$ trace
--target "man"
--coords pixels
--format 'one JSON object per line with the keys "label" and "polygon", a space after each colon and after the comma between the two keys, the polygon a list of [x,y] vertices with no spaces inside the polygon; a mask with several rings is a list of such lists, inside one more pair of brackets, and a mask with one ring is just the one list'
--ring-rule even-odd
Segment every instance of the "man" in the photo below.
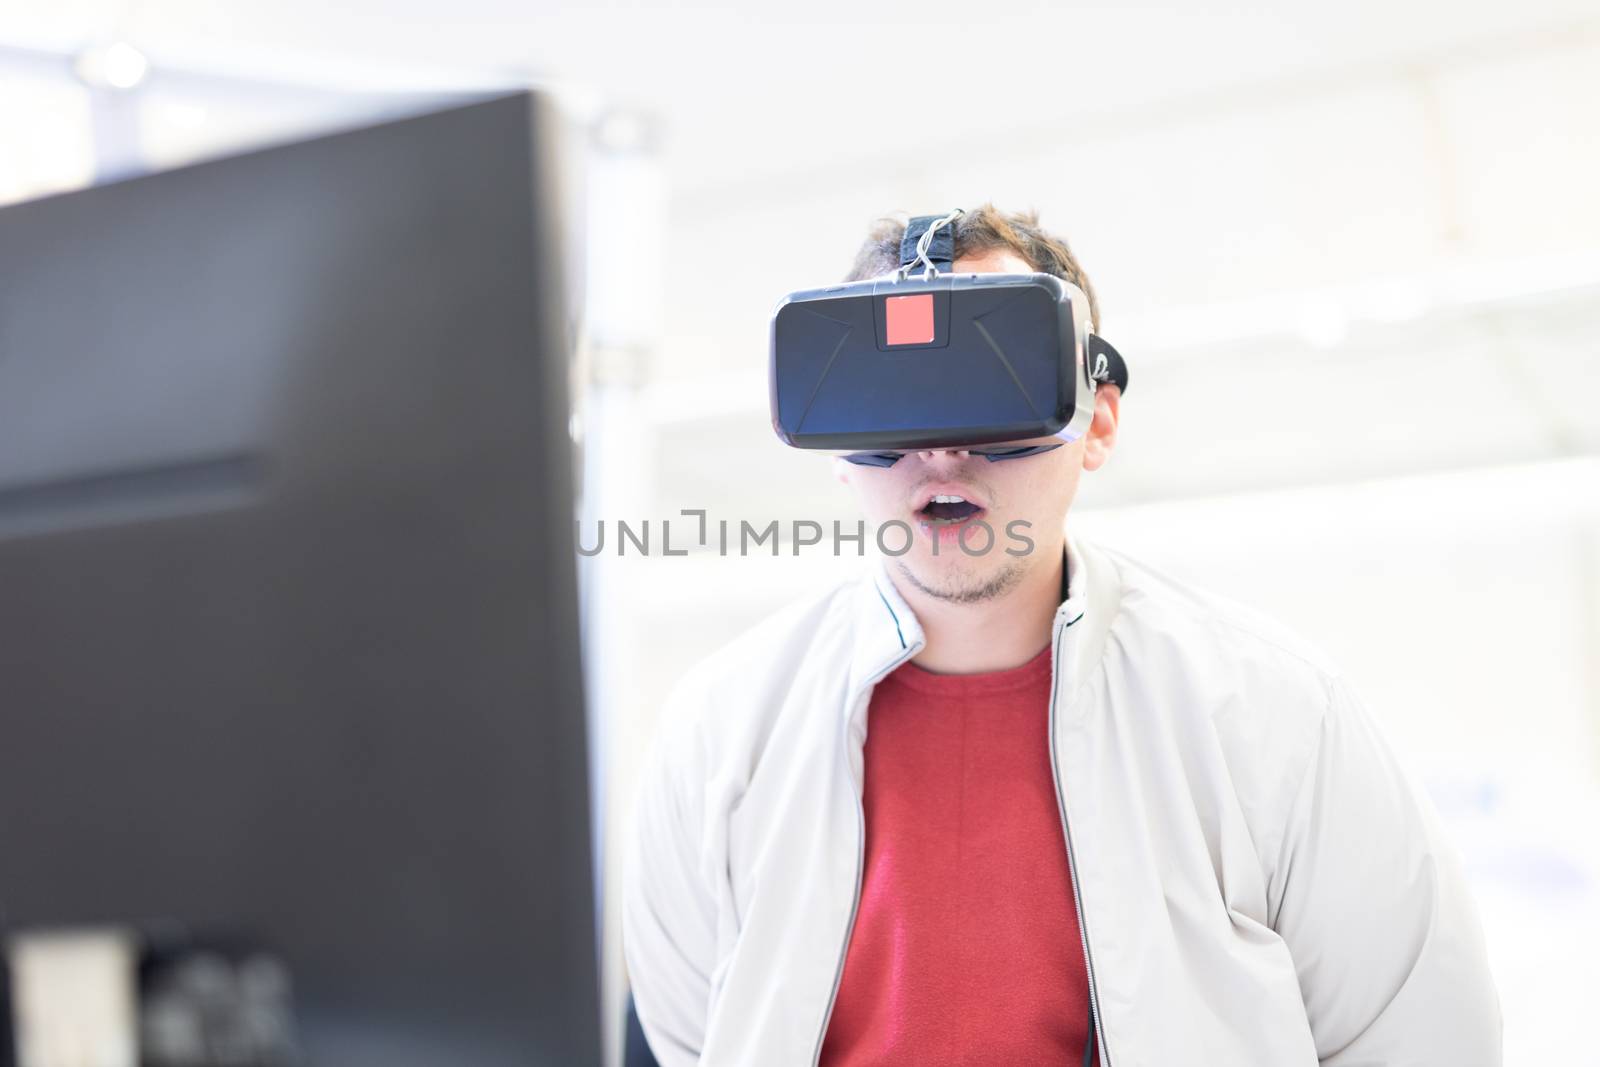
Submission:
{"label": "man", "polygon": [[[1316,653],[1252,613],[1068,535],[1066,518],[1083,474],[1103,468],[1116,442],[1121,398],[1116,385],[1100,385],[1089,432],[1066,446],[999,463],[957,448],[905,453],[889,467],[836,464],[872,525],[901,520],[920,532],[904,556],[875,559],[863,578],[786,609],[692,670],[671,695],[643,784],[627,876],[623,942],[640,1018],[662,1065],[1056,1064],[1167,1065],[1490,1065],[1500,1063],[1500,1015],[1476,918],[1453,853],[1345,680]],[[1056,273],[1093,295],[1067,245],[1039,229],[1036,218],[983,208],[955,222],[955,272]],[[885,223],[865,243],[851,280],[893,271],[905,225]],[[961,552],[958,538],[980,520],[996,531],[1026,529],[1032,551]]]}

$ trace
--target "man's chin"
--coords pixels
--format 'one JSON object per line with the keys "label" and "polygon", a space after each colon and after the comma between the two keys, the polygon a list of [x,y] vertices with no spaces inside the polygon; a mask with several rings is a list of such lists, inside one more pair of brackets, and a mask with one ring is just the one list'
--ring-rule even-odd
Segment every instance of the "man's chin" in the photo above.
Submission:
{"label": "man's chin", "polygon": [[979,603],[1003,596],[1019,584],[1026,569],[1020,560],[1012,560],[980,566],[975,564],[988,562],[968,559],[948,560],[942,558],[911,561],[902,558],[894,561],[902,577],[914,588],[930,597],[951,603]]}

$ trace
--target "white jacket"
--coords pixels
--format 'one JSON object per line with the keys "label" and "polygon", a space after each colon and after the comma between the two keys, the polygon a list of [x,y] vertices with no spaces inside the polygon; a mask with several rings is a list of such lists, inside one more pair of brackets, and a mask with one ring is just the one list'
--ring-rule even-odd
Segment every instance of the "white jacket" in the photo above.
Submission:
{"label": "white jacket", "polygon": [[[1118,1067],[1305,1064],[1474,1067],[1501,1063],[1501,1018],[1477,919],[1452,848],[1344,679],[1298,641],[1244,608],[1194,591],[1115,553],[1068,540],[1069,594],[1053,621],[1052,759],[1088,964],[1091,1006],[1103,1063]],[[819,1059],[858,903],[863,858],[862,772],[868,703],[874,684],[924,647],[918,622],[876,561],[862,578],[780,612],[690,671],[670,696],[641,789],[625,885],[624,949],[641,1023],[662,1066],[809,1067]]]}

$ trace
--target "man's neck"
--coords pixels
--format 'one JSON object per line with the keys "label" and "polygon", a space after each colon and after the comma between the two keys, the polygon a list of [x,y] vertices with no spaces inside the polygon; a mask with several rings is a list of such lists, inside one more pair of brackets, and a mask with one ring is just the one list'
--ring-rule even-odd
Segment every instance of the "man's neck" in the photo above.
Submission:
{"label": "man's neck", "polygon": [[915,614],[925,636],[925,647],[913,660],[919,667],[939,673],[970,674],[1010,669],[1028,662],[1051,641],[1053,616],[1061,603],[1064,585],[1064,547],[1058,543],[1053,550],[1040,549],[1045,554],[1039,565],[1029,569],[1017,585],[1002,595],[974,603],[955,603],[934,597],[913,586],[891,566],[889,576]]}

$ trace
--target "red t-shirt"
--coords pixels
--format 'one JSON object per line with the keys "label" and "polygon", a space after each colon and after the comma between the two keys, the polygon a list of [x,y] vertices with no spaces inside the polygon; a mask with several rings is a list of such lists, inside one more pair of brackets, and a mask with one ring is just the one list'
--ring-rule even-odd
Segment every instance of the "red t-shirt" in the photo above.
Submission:
{"label": "red t-shirt", "polygon": [[1088,986],[1063,832],[1051,768],[1048,729],[1051,654],[1048,647],[1020,668],[974,675],[940,675],[906,663],[876,686],[868,710],[864,791],[866,830],[862,895],[821,1060],[823,1067],[1083,1064],[1090,1026]]}

